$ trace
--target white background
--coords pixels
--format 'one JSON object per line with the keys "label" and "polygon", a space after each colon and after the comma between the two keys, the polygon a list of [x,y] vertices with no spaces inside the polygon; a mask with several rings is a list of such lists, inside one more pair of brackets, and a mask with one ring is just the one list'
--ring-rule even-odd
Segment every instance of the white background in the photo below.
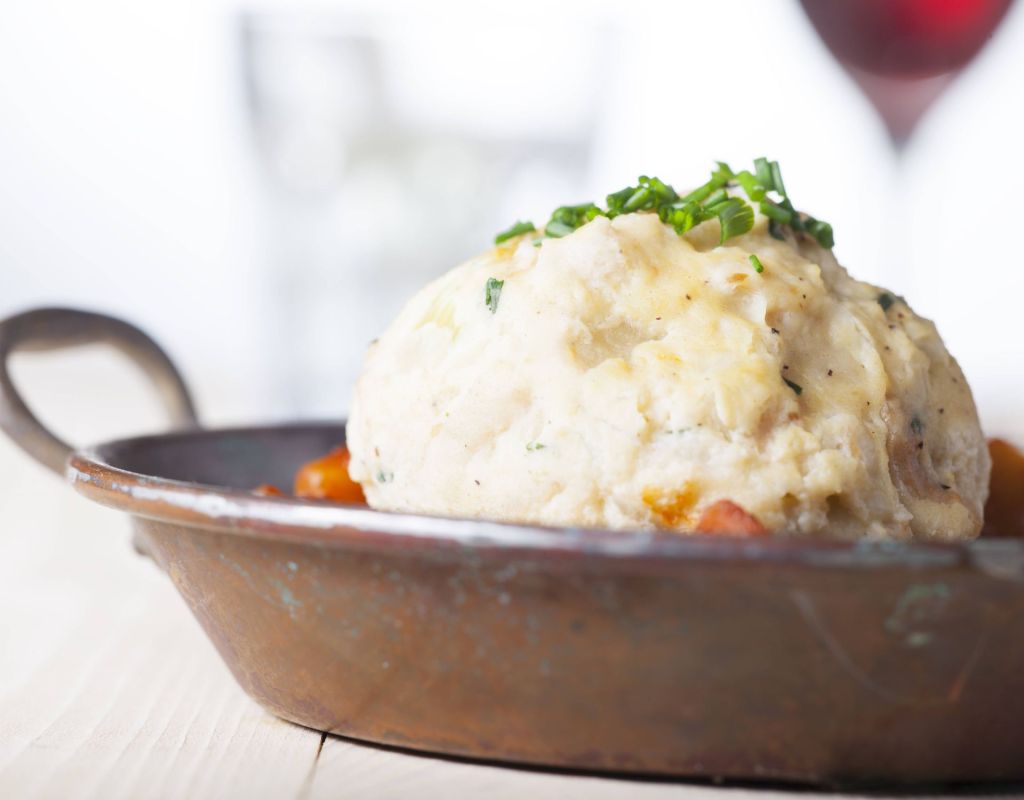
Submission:
{"label": "white background", "polygon": [[[1024,261],[1018,195],[1024,188],[1024,9],[1016,6],[990,46],[924,120],[907,159],[898,172],[880,121],[816,39],[796,3],[785,0],[721,0],[713,3],[585,2],[493,4],[368,2],[315,5],[316,17],[342,16],[357,10],[389,13],[407,22],[429,12],[433,45],[441,54],[490,12],[538,26],[603,24],[615,33],[587,190],[595,197],[649,172],[682,186],[698,183],[716,158],[741,163],[763,154],[780,160],[797,203],[835,225],[838,255],[854,274],[903,292],[920,312],[933,318],[972,380],[989,432],[1024,436],[1016,405],[1024,393]],[[347,408],[347,394],[332,387],[315,397],[283,399],[278,368],[266,352],[360,350],[365,342],[282,340],[272,324],[276,285],[265,260],[266,203],[244,103],[237,15],[248,7],[224,1],[68,2],[12,1],[0,12],[0,315],[41,303],[81,305],[118,313],[144,324],[186,367],[209,419],[238,421],[326,411],[340,416]],[[515,115],[544,114],[525,95],[506,98]],[[527,40],[508,70],[516,71],[539,57]],[[522,215],[540,219],[553,204],[582,198],[551,197],[544,207],[522,209]],[[416,285],[398,278],[393,291],[400,300]],[[483,230],[475,249],[485,248],[492,230]]]}

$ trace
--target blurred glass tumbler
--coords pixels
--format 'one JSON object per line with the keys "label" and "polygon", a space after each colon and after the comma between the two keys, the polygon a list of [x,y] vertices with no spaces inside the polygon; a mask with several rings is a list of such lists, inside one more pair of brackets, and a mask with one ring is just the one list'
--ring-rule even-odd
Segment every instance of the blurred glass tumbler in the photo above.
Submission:
{"label": "blurred glass tumbler", "polygon": [[607,32],[578,24],[535,26],[401,17],[357,21],[273,13],[241,15],[239,23],[248,114],[266,187],[267,285],[273,351],[269,355],[281,388],[281,412],[338,416],[345,408],[366,347],[419,286],[490,244],[490,236],[524,214],[544,212],[581,194],[586,180],[600,114],[604,69],[609,69]]}

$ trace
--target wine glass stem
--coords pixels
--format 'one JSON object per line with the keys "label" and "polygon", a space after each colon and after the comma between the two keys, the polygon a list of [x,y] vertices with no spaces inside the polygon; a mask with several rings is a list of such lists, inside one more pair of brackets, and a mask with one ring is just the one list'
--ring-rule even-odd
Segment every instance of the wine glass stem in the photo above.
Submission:
{"label": "wine glass stem", "polygon": [[908,167],[907,153],[911,136],[907,135],[898,138],[892,135],[892,148],[891,182],[887,200],[883,205],[884,211],[882,245],[880,262],[883,266],[883,282],[887,288],[894,288],[899,294],[913,295],[918,283],[908,209],[909,194],[907,185]]}

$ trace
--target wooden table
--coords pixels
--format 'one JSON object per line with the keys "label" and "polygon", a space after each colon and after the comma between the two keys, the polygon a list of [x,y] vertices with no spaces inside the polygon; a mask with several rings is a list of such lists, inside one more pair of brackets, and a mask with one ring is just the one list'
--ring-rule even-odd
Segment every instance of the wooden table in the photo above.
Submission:
{"label": "wooden table", "polygon": [[[0,798],[310,798],[575,798],[773,798],[789,796],[786,792],[580,776],[495,767],[397,752],[331,737],[281,721],[264,712],[241,692],[166,577],[150,562],[132,552],[126,518],[85,501],[31,461],[0,435],[0,700]],[[153,425],[148,392],[140,385],[111,387],[108,381],[88,382],[95,364],[63,363],[56,375],[32,369],[23,373],[54,417],[62,418],[67,435]]]}

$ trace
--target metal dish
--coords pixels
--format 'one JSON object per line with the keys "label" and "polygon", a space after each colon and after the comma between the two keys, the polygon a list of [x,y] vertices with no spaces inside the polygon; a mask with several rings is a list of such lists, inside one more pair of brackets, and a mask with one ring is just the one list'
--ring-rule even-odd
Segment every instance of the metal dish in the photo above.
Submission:
{"label": "metal dish", "polygon": [[[82,312],[49,308],[0,322],[0,426],[34,458],[67,476],[78,492],[128,513],[146,551],[165,570],[245,691],[268,711],[311,728],[384,744],[482,759],[591,770],[820,783],[987,781],[1024,777],[1024,542],[998,539],[957,546],[737,539],[543,528],[376,512],[369,509],[254,495],[247,490],[264,481],[286,485],[299,464],[344,441],[341,424],[199,431],[188,391],[170,361],[150,339],[124,322]],[[194,430],[125,440],[73,452],[36,421],[9,380],[6,357],[16,349],[45,349],[102,340],[129,352],[161,385],[176,423]]]}

